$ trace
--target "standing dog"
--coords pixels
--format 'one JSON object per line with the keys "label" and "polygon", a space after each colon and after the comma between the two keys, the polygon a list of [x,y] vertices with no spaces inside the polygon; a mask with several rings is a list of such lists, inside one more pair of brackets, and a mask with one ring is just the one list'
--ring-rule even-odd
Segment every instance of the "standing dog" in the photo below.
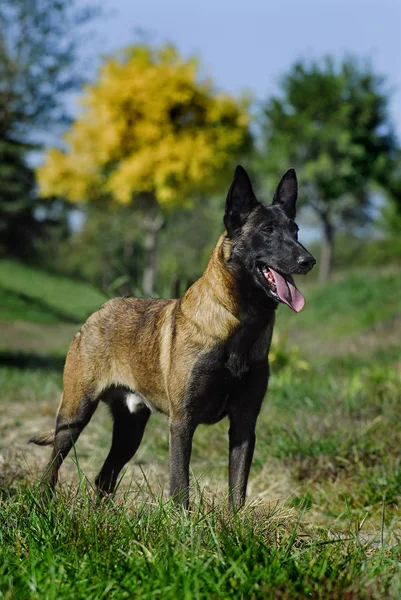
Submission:
{"label": "standing dog", "polygon": [[121,469],[137,451],[152,411],[161,411],[169,417],[170,471],[170,493],[177,500],[188,507],[189,489],[189,467],[193,434],[198,424],[213,424],[227,416],[229,420],[229,493],[232,506],[237,509],[244,503],[248,478],[255,445],[255,425],[267,387],[269,375],[268,356],[277,305],[282,302],[297,312],[305,306],[303,297],[294,284],[291,274],[306,274],[316,261],[297,239],[298,226],[294,223],[297,194],[296,172],[291,168],[282,177],[271,205],[266,207],[257,201],[245,170],[238,166],[228,194],[224,219],[226,231],[220,238],[202,277],[191,286],[182,299],[115,298],[107,302],[95,313],[91,315],[72,341],[64,368],[64,389],[54,431],[35,436],[30,441],[40,445],[53,445],[53,453],[44,477],[44,485],[54,489],[61,464],[91,418],[100,400],[109,404],[114,423],[111,449],[95,482],[101,494],[113,493]]}

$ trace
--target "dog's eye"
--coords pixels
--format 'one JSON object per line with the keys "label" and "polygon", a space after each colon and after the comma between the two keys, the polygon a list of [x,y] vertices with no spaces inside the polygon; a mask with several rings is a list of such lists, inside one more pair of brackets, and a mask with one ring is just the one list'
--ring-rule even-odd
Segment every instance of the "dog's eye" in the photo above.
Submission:
{"label": "dog's eye", "polygon": [[271,225],[264,225],[261,229],[262,232],[268,234],[272,234],[274,230],[274,227]]}

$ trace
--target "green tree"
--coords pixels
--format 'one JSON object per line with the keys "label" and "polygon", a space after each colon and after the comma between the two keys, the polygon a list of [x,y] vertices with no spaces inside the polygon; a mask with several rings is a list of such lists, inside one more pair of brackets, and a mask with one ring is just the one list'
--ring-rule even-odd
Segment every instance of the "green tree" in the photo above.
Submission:
{"label": "green tree", "polygon": [[135,45],[106,60],[95,82],[87,87],[82,100],[83,110],[65,137],[65,151],[55,148],[49,150],[44,165],[37,171],[42,195],[64,197],[72,201],[118,203],[135,207],[134,220],[140,221],[145,232],[146,261],[143,279],[143,291],[149,295],[153,295],[156,266],[156,241],[167,214],[174,209],[187,205],[195,198],[215,192],[227,179],[237,155],[245,149],[250,142],[248,102],[216,91],[210,79],[200,79],[198,61],[194,59],[184,60],[172,46],[157,48]]}
{"label": "green tree", "polygon": [[167,216],[166,225],[160,233],[160,257],[157,281],[163,294],[167,293],[173,297],[180,297],[193,282],[200,277],[206,266],[213,248],[223,229],[223,220],[225,195],[216,195],[197,199],[192,206],[181,209]]}
{"label": "green tree", "polygon": [[264,108],[262,118],[262,145],[258,160],[259,170],[267,179],[289,165],[295,167],[300,181],[301,201],[313,211],[321,226],[322,249],[319,274],[322,282],[329,277],[332,262],[335,234],[339,228],[363,223],[368,219],[372,188],[379,185],[385,192],[394,193],[397,183],[392,184],[392,175],[395,171],[398,146],[388,113],[388,95],[383,78],[375,74],[370,67],[360,63],[355,59],[347,59],[338,65],[329,56],[325,60],[297,62],[283,79],[280,94],[268,100]]}
{"label": "green tree", "polygon": [[401,148],[400,148],[395,158],[395,164],[394,168],[390,174],[383,173],[383,184],[387,189],[391,201],[385,206],[382,217],[381,224],[385,231],[389,232],[392,235],[399,236],[401,229]]}
{"label": "green tree", "polygon": [[65,125],[67,119],[62,100],[63,95],[76,88],[82,80],[77,64],[80,41],[80,28],[93,14],[93,9],[80,9],[72,0],[3,0],[0,4],[0,217],[1,252],[25,257],[31,255],[35,238],[52,220],[35,218],[39,201],[35,192],[34,170],[29,166],[29,155],[34,151],[39,150],[44,137],[55,127]]}
{"label": "green tree", "polygon": [[[67,238],[61,241],[56,239],[54,245],[53,252],[49,253],[45,264],[50,269],[89,281],[105,291],[108,295],[140,293],[140,289],[131,286],[131,282],[140,280],[144,265],[144,247],[143,232],[133,223],[131,207],[115,205],[100,206],[92,203],[83,206],[79,215],[84,218],[84,223],[79,227]],[[46,240],[47,249],[51,244],[51,240]]]}
{"label": "green tree", "polygon": [[1,184],[0,195],[0,254],[8,252],[13,255],[23,256],[30,250],[29,245],[24,243],[26,231],[31,232],[35,230],[35,223],[30,205],[32,198],[34,186],[34,175],[32,171],[26,164],[23,157],[25,149],[23,145],[12,140],[2,138],[0,142],[0,180]]}

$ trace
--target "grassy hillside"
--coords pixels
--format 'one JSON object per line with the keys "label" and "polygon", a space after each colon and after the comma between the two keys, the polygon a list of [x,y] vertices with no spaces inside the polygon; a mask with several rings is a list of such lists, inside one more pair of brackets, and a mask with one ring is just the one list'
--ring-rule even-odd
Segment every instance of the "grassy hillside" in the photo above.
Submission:
{"label": "grassy hillside", "polygon": [[249,485],[250,505],[234,519],[225,512],[227,465],[227,422],[197,429],[192,458],[192,512],[183,514],[170,505],[165,495],[168,485],[168,435],[166,418],[153,415],[136,458],[128,465],[115,499],[100,506],[95,504],[92,483],[110,445],[111,428],[106,409],[101,405],[62,470],[62,485],[57,502],[43,510],[36,482],[49,453],[46,449],[26,446],[26,440],[37,431],[52,427],[61,389],[62,360],[71,336],[85,316],[105,300],[94,288],[8,263],[0,264],[0,288],[17,290],[26,304],[23,310],[8,297],[0,306],[0,490],[0,598],[172,598],[401,598],[401,555],[399,515],[401,492],[401,401],[401,272],[354,273],[321,288],[300,278],[299,286],[306,296],[306,308],[297,316],[282,305],[277,314],[277,333],[272,351],[272,378],[258,423],[256,450]]}
{"label": "grassy hillside", "polygon": [[14,261],[0,260],[0,358],[4,364],[18,363],[22,366],[31,366],[37,364],[47,364],[43,357],[47,357],[47,363],[61,365],[73,335],[89,315],[100,307],[108,299],[104,294],[89,284],[50,274]]}
{"label": "grassy hillside", "polygon": [[[329,338],[333,340],[359,334],[390,318],[400,314],[401,308],[401,269],[386,271],[373,269],[369,270],[352,272],[335,280],[323,286],[313,285],[306,288],[307,305],[300,315],[292,315],[288,321],[291,328],[305,330],[322,340]],[[300,277],[296,280],[302,291],[304,279]]]}
{"label": "grassy hillside", "polygon": [[63,322],[70,323],[79,323],[85,320],[89,314],[98,308],[107,300],[106,296],[92,286],[88,284],[49,274],[17,262],[5,260],[0,260],[0,321],[7,321],[21,320],[36,323],[49,324]]}

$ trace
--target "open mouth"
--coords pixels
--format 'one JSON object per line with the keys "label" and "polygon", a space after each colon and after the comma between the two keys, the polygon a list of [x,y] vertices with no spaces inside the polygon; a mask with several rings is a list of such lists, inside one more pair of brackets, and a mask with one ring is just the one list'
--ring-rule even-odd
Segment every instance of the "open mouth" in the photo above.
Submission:
{"label": "open mouth", "polygon": [[304,306],[305,300],[303,296],[296,286],[291,275],[287,274],[281,274],[270,267],[262,266],[259,269],[263,277],[264,281],[267,285],[271,294],[275,296],[277,300],[282,302],[289,306],[294,312],[300,312]]}

